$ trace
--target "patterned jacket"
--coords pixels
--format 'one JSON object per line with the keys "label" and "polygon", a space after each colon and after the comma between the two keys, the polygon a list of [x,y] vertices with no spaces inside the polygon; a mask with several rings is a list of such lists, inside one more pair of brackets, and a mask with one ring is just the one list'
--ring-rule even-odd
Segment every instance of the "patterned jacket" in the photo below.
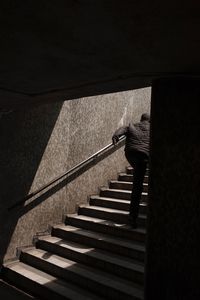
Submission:
{"label": "patterned jacket", "polygon": [[112,138],[114,143],[118,141],[120,136],[125,135],[126,137],[125,148],[125,152],[129,152],[134,151],[142,152],[149,156],[149,151],[150,131],[150,122],[145,120],[135,124],[131,123],[130,122],[129,126],[124,127],[120,127],[120,128],[116,130]]}

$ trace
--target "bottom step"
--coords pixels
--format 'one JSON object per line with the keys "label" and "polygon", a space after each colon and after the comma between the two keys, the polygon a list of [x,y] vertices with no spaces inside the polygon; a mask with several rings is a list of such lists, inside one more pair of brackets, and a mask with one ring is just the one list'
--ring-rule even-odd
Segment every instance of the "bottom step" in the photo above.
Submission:
{"label": "bottom step", "polygon": [[7,283],[2,280],[0,280],[0,299],[6,299],[23,300],[33,300],[37,298],[35,297],[30,295],[21,290],[16,288],[12,285]]}
{"label": "bottom step", "polygon": [[26,263],[56,277],[61,279],[69,283],[69,281],[83,289],[92,293],[98,292],[98,295],[107,299],[117,299],[121,300],[125,299],[129,300],[136,299],[141,299],[142,293],[142,285],[137,285],[130,281],[119,277],[113,274],[111,274],[90,266],[75,262],[76,261],[71,260],[41,249],[33,249],[31,250],[23,250],[21,256],[21,260]]}
{"label": "bottom step", "polygon": [[19,287],[38,298],[32,298],[35,299],[43,299],[48,300],[53,298],[55,300],[102,300],[102,298],[97,296],[78,287],[77,286],[59,279],[35,268],[25,264],[21,262],[16,262],[3,267],[2,273],[4,278],[12,284],[18,283]]}

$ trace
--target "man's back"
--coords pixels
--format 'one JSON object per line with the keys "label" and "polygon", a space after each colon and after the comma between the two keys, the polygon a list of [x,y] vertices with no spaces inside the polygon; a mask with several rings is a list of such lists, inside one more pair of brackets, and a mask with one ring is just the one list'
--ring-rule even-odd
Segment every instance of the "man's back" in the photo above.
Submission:
{"label": "man's back", "polygon": [[126,140],[125,151],[127,152],[136,151],[145,153],[148,157],[149,155],[149,149],[150,129],[150,122],[148,121],[141,121],[141,122],[134,124],[130,123],[127,130],[126,136]]}

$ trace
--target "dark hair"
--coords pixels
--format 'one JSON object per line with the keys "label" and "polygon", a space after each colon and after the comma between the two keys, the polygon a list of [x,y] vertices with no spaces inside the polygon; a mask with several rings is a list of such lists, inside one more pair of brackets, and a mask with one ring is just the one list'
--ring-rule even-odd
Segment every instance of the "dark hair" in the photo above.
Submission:
{"label": "dark hair", "polygon": [[149,121],[150,123],[150,114],[146,113],[145,113],[141,115],[141,121]]}

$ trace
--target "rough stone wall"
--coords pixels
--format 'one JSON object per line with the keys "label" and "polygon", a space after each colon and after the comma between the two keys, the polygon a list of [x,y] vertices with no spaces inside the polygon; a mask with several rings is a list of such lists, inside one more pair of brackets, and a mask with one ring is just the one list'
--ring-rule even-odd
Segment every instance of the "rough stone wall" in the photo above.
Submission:
{"label": "rough stone wall", "polygon": [[124,170],[127,164],[124,157],[123,147],[84,173],[68,184],[62,181],[50,187],[46,190],[23,203],[9,212],[8,208],[42,186],[65,172],[110,143],[113,132],[120,126],[128,124],[129,120],[138,121],[141,113],[150,111],[150,88],[142,89],[65,101],[42,105],[29,109],[20,110],[3,116],[0,120],[1,143],[0,156],[1,171],[0,178],[0,242],[1,260],[6,260],[16,256],[16,247],[31,245],[33,236],[38,232],[46,231],[50,225],[61,222],[65,213],[75,213],[78,204],[86,203],[89,195],[98,193],[100,186],[108,184],[108,180],[116,178],[118,172]]}

